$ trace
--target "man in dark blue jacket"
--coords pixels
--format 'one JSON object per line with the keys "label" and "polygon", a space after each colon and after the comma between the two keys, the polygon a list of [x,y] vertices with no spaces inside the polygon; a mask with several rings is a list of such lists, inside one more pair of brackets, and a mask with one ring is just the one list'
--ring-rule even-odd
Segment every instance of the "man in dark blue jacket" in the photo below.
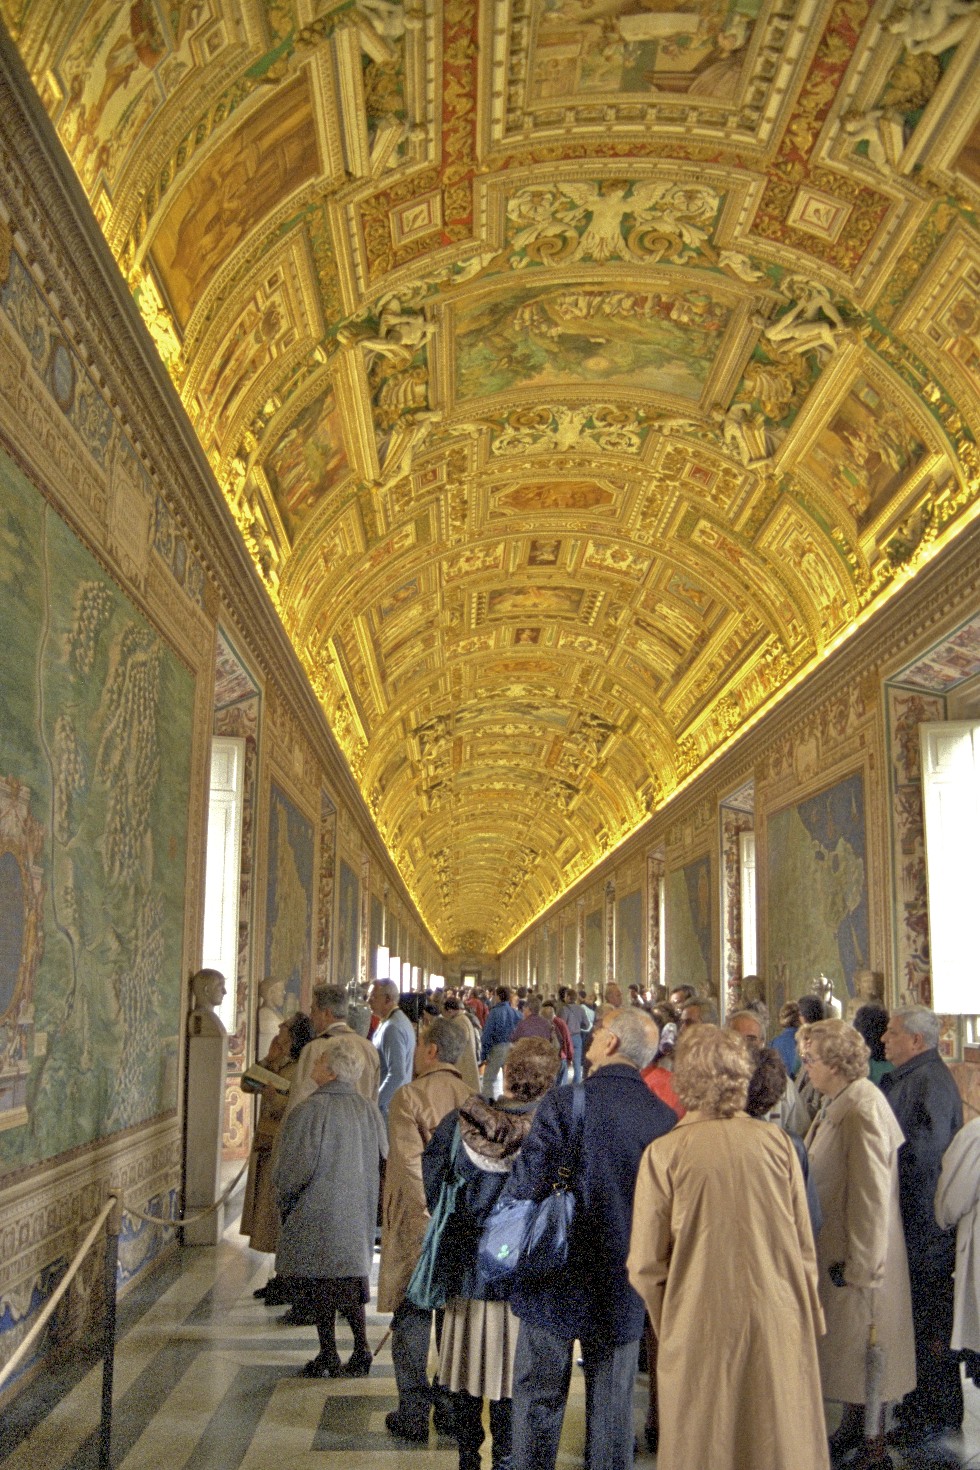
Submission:
{"label": "man in dark blue jacket", "polygon": [[962,1103],[953,1076],[938,1053],[939,1018],[925,1007],[913,1007],[893,1013],[882,1039],[886,1057],[895,1067],[879,1083],[907,1139],[898,1152],[899,1198],[908,1260],[915,1342],[917,1385],[897,1409],[901,1426],[894,1436],[897,1441],[914,1444],[960,1427],[964,1413],[959,1364],[950,1347],[953,1317],[953,1269],[955,1262],[955,1232],[941,1230],[934,1215],[934,1202],[943,1154],[963,1121]]}
{"label": "man in dark blue jacket", "polygon": [[483,1028],[480,1055],[480,1060],[485,1066],[481,1090],[484,1097],[490,1101],[499,1096],[502,1086],[502,1073],[513,1039],[513,1034],[521,1019],[520,1012],[512,1005],[512,992],[503,985],[496,990],[497,1001],[491,1009]]}
{"label": "man in dark blue jacket", "polygon": [[[589,1050],[590,1074],[585,1083],[585,1119],[579,1166],[573,1184],[577,1205],[566,1270],[547,1282],[516,1285],[510,1303],[520,1322],[513,1386],[513,1470],[554,1470],[571,1372],[574,1341],[581,1341],[586,1385],[586,1470],[630,1470],[634,1443],[632,1394],[644,1321],[644,1305],[629,1283],[626,1271],[635,1184],[640,1160],[648,1144],[672,1128],[677,1115],[647,1089],[639,1072],[655,1057],[659,1036],[657,1025],[643,1010],[629,1009],[608,1014],[594,1032]],[[544,1097],[505,1192],[518,1198],[543,1199],[574,1154],[572,1132],[573,1087],[562,1087]]]}

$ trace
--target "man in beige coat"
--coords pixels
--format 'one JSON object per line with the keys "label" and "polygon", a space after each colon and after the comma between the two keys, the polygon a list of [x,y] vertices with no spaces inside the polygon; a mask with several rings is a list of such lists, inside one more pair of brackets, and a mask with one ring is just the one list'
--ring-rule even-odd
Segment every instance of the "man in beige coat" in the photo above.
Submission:
{"label": "man in beige coat", "polygon": [[459,1000],[455,998],[447,998],[444,1003],[444,1016],[458,1026],[466,1041],[457,1064],[463,1080],[473,1093],[480,1092],[480,1076],[478,1068],[478,1056],[480,1032]]}
{"label": "man in beige coat", "polygon": [[313,1068],[329,1039],[340,1035],[353,1038],[363,1059],[362,1071],[355,1085],[357,1091],[370,1102],[377,1104],[379,1095],[380,1061],[376,1048],[365,1038],[360,1036],[348,1024],[348,995],[339,986],[315,986],[312,993],[310,1016],[315,1038],[301,1052],[291,1086],[285,1113],[287,1118],[297,1106],[318,1089],[312,1075]]}
{"label": "man in beige coat", "polygon": [[398,1089],[392,1097],[388,1116],[389,1154],[384,1183],[381,1256],[377,1297],[378,1311],[394,1313],[392,1324],[392,1357],[399,1397],[398,1409],[388,1414],[385,1425],[392,1434],[417,1443],[427,1441],[433,1395],[427,1372],[433,1312],[415,1307],[404,1295],[420,1254],[428,1220],[421,1164],[423,1151],[441,1120],[471,1094],[456,1065],[467,1038],[457,1023],[441,1017],[420,1033],[415,1055],[414,1080]]}

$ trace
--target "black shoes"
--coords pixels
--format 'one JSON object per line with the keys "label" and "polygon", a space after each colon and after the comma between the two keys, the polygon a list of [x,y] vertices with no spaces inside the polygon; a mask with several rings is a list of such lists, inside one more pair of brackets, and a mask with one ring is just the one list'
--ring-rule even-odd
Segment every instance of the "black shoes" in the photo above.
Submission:
{"label": "black shoes", "polygon": [[292,1306],[288,1312],[278,1319],[278,1324],[282,1326],[309,1326],[315,1324],[316,1318],[305,1311]]}
{"label": "black shoes", "polygon": [[336,1353],[330,1354],[320,1353],[306,1364],[299,1371],[298,1376],[309,1378],[335,1378],[343,1376],[343,1369],[339,1357]]}
{"label": "black shoes", "polygon": [[289,1289],[283,1278],[278,1276],[273,1276],[266,1284],[266,1286],[255,1290],[252,1295],[257,1299],[263,1300],[266,1306],[274,1306],[286,1304],[290,1299]]}
{"label": "black shoes", "polygon": [[348,1378],[361,1378],[369,1375],[373,1361],[373,1355],[368,1351],[359,1352],[355,1351],[347,1362],[340,1369],[338,1376]]}
{"label": "black shoes", "polygon": [[433,1411],[433,1426],[438,1434],[444,1437],[458,1438],[458,1427],[455,1414],[450,1406],[437,1399]]}
{"label": "black shoes", "polygon": [[397,1409],[387,1414],[385,1420],[386,1429],[394,1436],[415,1443],[427,1443],[429,1438],[429,1429],[427,1420],[420,1423],[408,1420]]}
{"label": "black shoes", "polygon": [[907,1448],[912,1448],[933,1442],[948,1434],[955,1434],[960,1432],[962,1425],[912,1419],[897,1425],[888,1432],[885,1439],[889,1445]]}

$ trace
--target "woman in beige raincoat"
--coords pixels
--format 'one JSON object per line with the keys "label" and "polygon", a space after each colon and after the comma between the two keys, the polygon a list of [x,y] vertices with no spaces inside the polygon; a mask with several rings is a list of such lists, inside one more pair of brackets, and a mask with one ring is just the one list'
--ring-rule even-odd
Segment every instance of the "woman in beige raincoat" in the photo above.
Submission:
{"label": "woman in beige raincoat", "polygon": [[791,1140],[778,1126],[748,1117],[743,1110],[754,1064],[739,1035],[703,1023],[686,1030],[675,1052],[674,1087],[687,1112],[671,1132],[653,1143],[643,1156],[637,1181],[628,1269],[632,1284],[643,1299],[659,1341],[657,1376],[660,1412],[658,1470],[828,1470],[828,1452],[816,1342],[824,1324],[817,1294],[814,1247],[801,1171]]}
{"label": "woman in beige raincoat", "polygon": [[869,1049],[860,1034],[842,1020],[829,1020],[802,1027],[796,1036],[808,1078],[825,1100],[806,1138],[811,1177],[820,1201],[824,1221],[817,1242],[820,1296],[828,1328],[819,1351],[824,1397],[845,1404],[842,1423],[830,1441],[833,1452],[842,1453],[863,1443],[863,1407],[866,1397],[866,1352],[872,1319],[885,1359],[880,1393],[884,1402],[899,1400],[915,1387],[916,1377],[909,1277],[898,1195],[898,1151],[905,1138],[883,1093],[868,1077]]}
{"label": "woman in beige raincoat", "polygon": [[957,1228],[954,1313],[951,1347],[954,1351],[965,1350],[980,1355],[980,1117],[966,1124],[954,1137],[943,1157],[940,1177],[935,1199],[936,1222],[944,1229]]}

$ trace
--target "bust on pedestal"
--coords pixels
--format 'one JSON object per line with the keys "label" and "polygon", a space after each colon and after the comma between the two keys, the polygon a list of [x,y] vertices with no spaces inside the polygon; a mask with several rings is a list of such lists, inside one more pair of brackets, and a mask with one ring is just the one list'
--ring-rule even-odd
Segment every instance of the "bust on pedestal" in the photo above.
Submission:
{"label": "bust on pedestal", "polygon": [[[185,1133],[185,1213],[189,1215],[214,1204],[220,1194],[220,1169],[228,1040],[226,1030],[215,1009],[225,995],[225,978],[218,970],[202,969],[191,978],[192,1009],[188,1018],[188,1048]],[[224,1229],[223,1207],[184,1227],[183,1240],[185,1245],[216,1245]]]}
{"label": "bust on pedestal", "polygon": [[884,1006],[884,977],[882,973],[869,970],[855,971],[855,995],[849,998],[846,1005],[844,1019],[852,1023],[859,1009],[866,1005]]}
{"label": "bust on pedestal", "polygon": [[822,972],[811,986],[811,993],[815,994],[823,1001],[828,1019],[842,1019],[843,1008],[841,1002],[834,993],[834,980]]}
{"label": "bust on pedestal", "polygon": [[257,1019],[256,1060],[261,1061],[266,1057],[283,1021],[282,1007],[285,1001],[285,982],[268,977],[259,983],[258,991],[260,1000]]}

